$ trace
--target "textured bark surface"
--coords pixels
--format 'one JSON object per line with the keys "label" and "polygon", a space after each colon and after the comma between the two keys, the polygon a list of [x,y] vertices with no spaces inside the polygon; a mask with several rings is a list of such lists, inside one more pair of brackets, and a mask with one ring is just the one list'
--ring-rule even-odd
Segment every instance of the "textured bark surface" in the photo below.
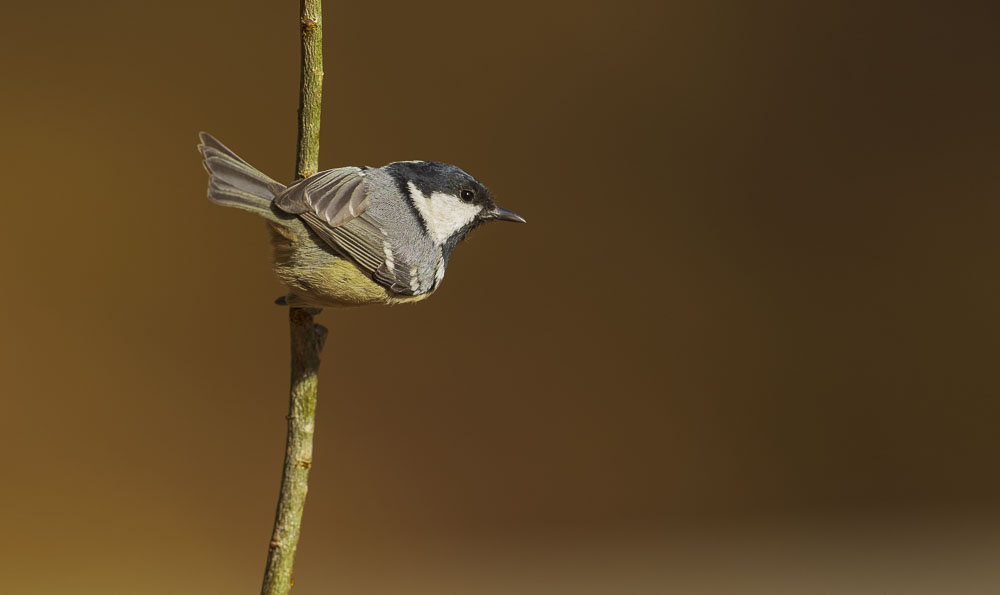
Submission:
{"label": "textured bark surface", "polygon": [[318,171],[321,105],[323,76],[321,0],[301,0],[300,20],[302,39],[300,100],[299,105],[297,165],[296,173],[298,177],[304,178]]}
{"label": "textured bark surface", "polygon": [[[311,467],[320,358],[327,329],[314,323],[312,311],[306,309],[289,308],[291,346],[291,381],[286,448],[281,486],[261,593],[265,595],[286,595],[292,587],[292,568],[301,530],[301,524],[308,487],[308,474]],[[301,0],[300,17],[302,42],[301,83],[299,110],[296,176],[303,178],[315,173],[318,166],[322,77],[322,29],[321,0]]]}

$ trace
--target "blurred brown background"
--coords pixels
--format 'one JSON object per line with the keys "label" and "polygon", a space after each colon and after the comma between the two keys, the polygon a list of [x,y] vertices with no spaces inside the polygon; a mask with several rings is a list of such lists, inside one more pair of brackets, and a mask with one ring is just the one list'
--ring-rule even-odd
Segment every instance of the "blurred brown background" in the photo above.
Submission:
{"label": "blurred brown background", "polygon": [[[296,571],[296,593],[987,593],[1000,591],[1000,487],[998,218],[1000,138],[997,9],[958,3],[631,2],[369,3],[326,1],[326,78],[321,163],[325,167],[416,158],[456,162],[490,185],[503,205],[526,216],[529,225],[489,225],[461,245],[439,294],[416,306],[329,311],[311,492]],[[0,170],[4,175],[0,449],[0,569],[4,593],[254,593],[259,588],[280,474],[287,401],[287,323],[269,267],[264,226],[248,214],[210,205],[195,145],[198,130],[209,130],[262,170],[287,181],[293,169],[298,73],[297,2],[55,2],[4,8],[0,36]]]}

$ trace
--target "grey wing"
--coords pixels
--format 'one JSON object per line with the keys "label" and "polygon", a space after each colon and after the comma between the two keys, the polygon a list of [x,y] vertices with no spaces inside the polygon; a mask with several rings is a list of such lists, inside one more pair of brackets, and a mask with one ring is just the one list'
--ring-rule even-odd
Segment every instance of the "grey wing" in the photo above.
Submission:
{"label": "grey wing", "polygon": [[298,181],[291,185],[275,198],[274,203],[280,210],[293,214],[313,213],[319,220],[333,227],[340,226],[362,214],[367,209],[369,202],[368,190],[361,168],[347,167],[324,171]]}
{"label": "grey wing", "polygon": [[428,290],[425,283],[421,283],[418,270],[403,263],[396,254],[382,225],[368,214],[363,214],[340,226],[332,227],[313,213],[307,212],[299,215],[321,239],[339,253],[351,260],[370,275],[374,281],[396,293],[404,295],[418,295]]}
{"label": "grey wing", "polygon": [[276,206],[287,213],[296,214],[328,245],[342,255],[351,260],[370,275],[374,281],[396,293],[407,295],[417,295],[433,289],[422,270],[409,265],[390,241],[384,225],[368,208],[370,204],[369,189],[362,168],[348,167],[320,172],[291,185],[274,200]]}

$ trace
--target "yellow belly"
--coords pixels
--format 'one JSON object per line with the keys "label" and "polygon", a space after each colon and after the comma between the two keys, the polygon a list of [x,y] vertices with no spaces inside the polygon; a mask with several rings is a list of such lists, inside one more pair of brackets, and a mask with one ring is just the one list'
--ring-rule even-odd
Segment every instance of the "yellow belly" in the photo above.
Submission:
{"label": "yellow belly", "polygon": [[338,307],[374,304],[393,304],[414,302],[426,299],[431,292],[415,296],[407,296],[394,293],[373,281],[353,263],[336,255],[317,243],[312,235],[299,239],[303,232],[271,224],[274,253],[274,272],[289,291],[286,301],[291,306]]}

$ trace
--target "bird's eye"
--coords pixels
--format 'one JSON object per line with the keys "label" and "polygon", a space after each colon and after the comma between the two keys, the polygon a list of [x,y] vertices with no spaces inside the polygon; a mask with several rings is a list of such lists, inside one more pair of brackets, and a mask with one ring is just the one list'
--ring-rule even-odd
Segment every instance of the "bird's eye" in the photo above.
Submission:
{"label": "bird's eye", "polygon": [[470,190],[462,190],[460,194],[461,199],[466,202],[470,202],[474,199],[475,195],[474,191]]}

